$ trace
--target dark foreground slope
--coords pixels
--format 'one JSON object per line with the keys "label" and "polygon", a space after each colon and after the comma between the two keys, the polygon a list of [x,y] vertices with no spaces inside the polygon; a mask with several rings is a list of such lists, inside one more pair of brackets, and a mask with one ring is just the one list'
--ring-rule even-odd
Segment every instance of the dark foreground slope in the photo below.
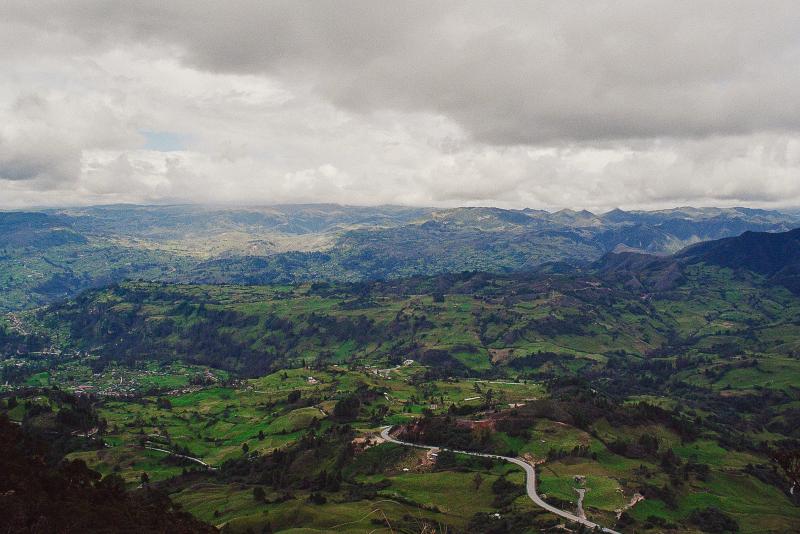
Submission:
{"label": "dark foreground slope", "polygon": [[187,513],[176,510],[168,496],[158,491],[147,489],[128,491],[121,477],[113,474],[103,477],[97,472],[89,469],[82,460],[66,460],[57,465],[49,465],[46,460],[49,455],[45,443],[25,435],[18,425],[12,424],[5,415],[0,415],[0,527],[4,532],[25,533],[136,533],[147,532],[168,534],[217,532],[214,528],[197,520]]}

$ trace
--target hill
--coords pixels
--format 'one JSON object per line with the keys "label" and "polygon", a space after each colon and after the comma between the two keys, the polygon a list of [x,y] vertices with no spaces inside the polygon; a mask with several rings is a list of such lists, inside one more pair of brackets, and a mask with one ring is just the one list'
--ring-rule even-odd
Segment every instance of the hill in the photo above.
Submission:
{"label": "hill", "polygon": [[735,269],[743,269],[761,274],[773,282],[784,285],[796,293],[800,291],[800,228],[792,231],[781,233],[745,232],[740,236],[692,246],[681,252],[678,257],[684,261],[705,263]]}
{"label": "hill", "polygon": [[41,249],[62,245],[75,244],[85,244],[87,239],[72,228],[67,218],[41,213],[0,212],[0,244],[4,249],[26,247]]}

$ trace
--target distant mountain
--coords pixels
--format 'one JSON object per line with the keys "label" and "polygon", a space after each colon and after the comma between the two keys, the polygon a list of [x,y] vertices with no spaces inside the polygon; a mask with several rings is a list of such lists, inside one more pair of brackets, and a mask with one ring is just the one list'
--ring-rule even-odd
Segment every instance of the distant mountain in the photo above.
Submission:
{"label": "distant mountain", "polygon": [[791,231],[780,233],[771,233],[746,231],[739,236],[694,245],[689,247],[677,255],[678,257],[736,269],[740,268],[747,269],[768,276],[772,276],[792,265],[800,263],[800,228]]}
{"label": "distant mountain", "polygon": [[66,218],[40,213],[0,212],[0,248],[19,247],[31,247],[44,248],[69,244],[82,244],[87,242],[86,238],[71,228],[70,222]]}
{"label": "distant mountain", "polygon": [[735,236],[747,231],[782,232],[800,225],[800,215],[742,208],[680,208],[650,212],[614,210],[604,214],[570,210],[554,212],[477,207],[441,209],[392,206],[360,207],[325,204],[239,207],[185,205],[169,206],[118,205],[46,210],[39,212],[0,212],[0,311],[34,306],[71,295],[86,288],[128,278],[188,282],[287,283],[303,281],[335,280],[356,281],[464,271],[510,272],[539,269],[546,264],[562,270],[571,266],[588,265],[614,250],[632,250],[660,254],[674,253],[694,243]]}
{"label": "distant mountain", "polygon": [[776,233],[753,232],[748,231],[739,236],[690,246],[676,256],[680,259],[694,264],[700,262],[735,269],[745,269],[767,277],[770,281],[784,285],[796,293],[800,293],[800,228],[788,232]]}
{"label": "distant mountain", "polygon": [[747,231],[739,236],[694,244],[671,256],[660,256],[633,250],[618,249],[595,262],[593,268],[602,275],[616,278],[628,286],[657,290],[669,289],[682,278],[682,272],[688,266],[702,264],[733,269],[738,272],[751,272],[765,277],[769,283],[782,285],[796,293],[800,293],[800,229],[776,233]]}
{"label": "distant mountain", "polygon": [[405,224],[430,213],[428,209],[393,206],[365,207],[328,204],[312,204],[308,205],[281,205],[262,207],[242,207],[238,208],[196,205],[150,206],[118,205],[52,210],[47,212],[70,220],[78,231],[95,234],[128,236],[159,241],[182,238],[187,235],[203,235],[210,236],[234,232],[243,232],[255,236],[266,234],[300,235],[340,231],[359,226],[376,228]]}

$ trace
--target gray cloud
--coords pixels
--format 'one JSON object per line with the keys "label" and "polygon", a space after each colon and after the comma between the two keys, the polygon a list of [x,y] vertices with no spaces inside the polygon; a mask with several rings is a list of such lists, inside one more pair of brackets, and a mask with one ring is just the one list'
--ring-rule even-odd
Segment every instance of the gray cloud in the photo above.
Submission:
{"label": "gray cloud", "polygon": [[672,2],[637,0],[618,2],[497,2],[489,4],[410,2],[238,2],[21,2],[9,15],[51,32],[72,32],[94,45],[117,46],[122,41],[172,44],[185,63],[218,72],[267,73],[312,85],[320,94],[340,106],[361,111],[387,108],[441,113],[456,120],[479,141],[495,144],[526,144],[552,141],[698,136],[800,129],[800,30],[800,4],[794,1],[742,1]]}
{"label": "gray cloud", "polygon": [[[143,0],[139,2],[12,0],[0,7],[0,66],[10,79],[0,91],[0,187],[8,187],[7,205],[52,201],[93,202],[146,199],[378,202],[596,207],[661,205],[669,203],[800,204],[800,5],[795,1],[710,0],[705,2],[640,0],[587,2],[371,2]],[[177,153],[151,154],[141,132],[179,132],[189,140]],[[68,189],[68,196],[48,197],[36,191]]]}

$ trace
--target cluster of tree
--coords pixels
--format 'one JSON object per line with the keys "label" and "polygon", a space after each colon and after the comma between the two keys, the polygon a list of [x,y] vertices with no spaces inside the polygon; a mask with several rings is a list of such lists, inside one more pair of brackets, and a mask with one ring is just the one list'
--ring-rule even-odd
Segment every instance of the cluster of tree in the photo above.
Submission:
{"label": "cluster of tree", "polygon": [[606,444],[609,450],[617,454],[631,458],[638,458],[653,457],[657,454],[659,447],[658,439],[654,436],[650,434],[643,434],[635,441],[617,439]]}
{"label": "cluster of tree", "polygon": [[535,422],[535,418],[527,413],[520,413],[519,410],[511,410],[507,417],[498,418],[495,424],[495,429],[505,433],[512,437],[520,437],[526,439],[530,439],[530,430],[533,426]]}
{"label": "cluster of tree", "polygon": [[346,316],[340,317],[313,312],[304,317],[304,325],[298,334],[302,337],[318,336],[322,345],[327,345],[333,342],[355,341],[358,347],[376,339],[382,333],[373,320],[363,315],[352,317]]}
{"label": "cluster of tree", "polygon": [[725,533],[739,532],[739,526],[736,520],[718,509],[713,507],[708,508],[695,510],[691,512],[688,519],[690,523],[696,526],[704,532],[724,534]]}
{"label": "cluster of tree", "polygon": [[338,418],[344,420],[349,420],[351,421],[357,418],[361,405],[361,400],[358,394],[352,392],[336,402],[333,412],[333,415]]}
{"label": "cluster of tree", "polygon": [[235,482],[268,486],[280,491],[299,489],[315,491],[337,491],[342,483],[342,471],[352,458],[354,453],[351,442],[355,432],[347,425],[333,425],[321,433],[311,430],[295,443],[285,448],[276,449],[268,454],[254,456],[245,454],[240,458],[228,460],[223,464],[217,477],[226,482]]}
{"label": "cluster of tree", "polygon": [[458,450],[468,450],[488,452],[492,450],[495,444],[493,440],[491,431],[476,431],[458,424],[456,419],[449,415],[444,416],[426,416],[417,420],[412,424],[404,426],[400,433],[400,439],[411,442],[433,445]]}
{"label": "cluster of tree", "polygon": [[411,448],[400,445],[389,443],[385,443],[378,446],[371,447],[354,457],[354,460],[345,467],[343,473],[343,477],[348,480],[352,480],[358,475],[371,475],[380,473],[399,464],[400,462],[414,454],[414,452]]}
{"label": "cluster of tree", "polygon": [[[245,313],[212,305],[213,301],[205,294],[185,293],[157,284],[126,284],[108,288],[104,291],[117,298],[104,298],[100,290],[90,291],[78,297],[74,302],[55,305],[41,315],[43,319],[55,317],[69,326],[72,338],[83,348],[92,348],[100,357],[95,366],[98,370],[112,361],[130,365],[141,359],[178,359],[233,371],[246,376],[259,376],[270,372],[301,351],[300,345],[316,344],[321,355],[332,355],[329,349],[345,342],[354,342],[356,349],[371,343],[391,342],[398,346],[411,346],[417,333],[434,325],[425,315],[399,313],[387,324],[378,324],[366,315],[351,316],[342,314],[313,312],[290,319],[271,313],[262,315]],[[165,313],[152,317],[145,304],[166,308]],[[119,298],[127,306],[115,306]]]}
{"label": "cluster of tree", "polygon": [[573,377],[555,379],[550,383],[551,399],[528,402],[525,407],[518,408],[520,413],[569,423],[584,430],[591,431],[592,423],[604,418],[613,426],[644,426],[652,424],[664,426],[676,432],[684,441],[691,442],[697,438],[703,427],[699,418],[691,418],[677,410],[668,410],[646,402],[627,404],[618,398],[596,390],[590,382],[583,378]]}
{"label": "cluster of tree", "polygon": [[558,449],[549,449],[547,455],[547,461],[554,461],[566,458],[588,458],[597,459],[597,453],[590,450],[589,446],[585,445],[579,445],[570,450]]}
{"label": "cluster of tree", "polygon": [[23,334],[0,323],[0,358],[14,355],[40,351],[47,346],[48,340],[41,335],[33,334]]}
{"label": "cluster of tree", "polygon": [[525,491],[524,486],[511,482],[504,476],[499,476],[492,484],[491,488],[494,496],[493,507],[502,509],[508,507],[519,496],[524,495]]}
{"label": "cluster of tree", "polygon": [[575,356],[571,354],[539,351],[535,353],[516,357],[510,361],[509,366],[516,370],[531,369],[537,369],[548,363],[554,363],[560,365],[575,360]]}
{"label": "cluster of tree", "polygon": [[400,310],[384,329],[393,337],[397,338],[408,337],[413,340],[418,332],[428,330],[436,326],[428,318],[425,314],[418,314],[413,312],[409,313],[404,310]]}
{"label": "cluster of tree", "polygon": [[[51,460],[61,458],[64,454],[77,450],[83,450],[101,447],[103,443],[99,438],[106,428],[106,420],[100,417],[95,407],[97,400],[93,395],[74,395],[57,389],[41,388],[33,388],[7,397],[6,405],[9,409],[20,403],[24,404],[24,413],[21,426],[27,434],[46,440],[49,444],[47,450]],[[84,438],[91,430],[95,435],[91,438]]]}
{"label": "cluster of tree", "polygon": [[373,388],[362,382],[356,385],[354,390],[341,397],[334,406],[333,415],[338,419],[344,421],[352,421],[358,417],[362,407],[367,405],[372,401],[382,396],[383,392],[377,389]]}
{"label": "cluster of tree", "polygon": [[529,335],[533,335],[550,337],[572,335],[580,336],[588,333],[587,327],[592,323],[591,313],[579,315],[574,313],[563,317],[550,315],[535,319],[531,319],[520,313],[507,309],[500,311],[492,311],[476,318],[481,342],[485,345],[500,342],[507,344],[513,344]]}
{"label": "cluster of tree", "polygon": [[430,380],[452,377],[465,377],[474,374],[471,370],[455,357],[452,350],[440,349],[426,349],[414,355],[420,362],[428,366],[428,371],[425,376],[425,379]]}
{"label": "cluster of tree", "polygon": [[537,531],[545,531],[554,530],[559,523],[557,519],[548,519],[541,517],[545,512],[521,512],[509,510],[500,514],[483,512],[479,512],[472,516],[466,528],[467,534],[522,534],[530,532],[533,527]]}

